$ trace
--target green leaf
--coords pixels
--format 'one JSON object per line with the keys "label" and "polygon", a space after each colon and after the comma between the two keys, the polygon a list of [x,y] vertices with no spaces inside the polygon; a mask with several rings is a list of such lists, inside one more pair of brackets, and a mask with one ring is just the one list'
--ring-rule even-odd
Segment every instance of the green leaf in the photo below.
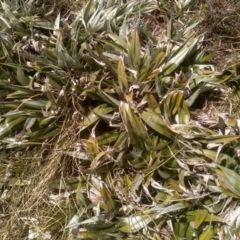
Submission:
{"label": "green leaf", "polygon": [[222,170],[217,169],[215,170],[217,174],[217,175],[221,181],[229,190],[240,198],[240,178],[239,174],[232,170],[225,167],[219,165],[218,167]]}
{"label": "green leaf", "polygon": [[112,109],[114,108],[108,106],[107,104],[102,104],[92,110],[84,119],[79,125],[80,132],[81,131],[82,131],[97,121],[100,118],[97,115],[97,114],[102,115],[109,113],[114,110]]}
{"label": "green leaf", "polygon": [[194,228],[196,228],[200,227],[200,226],[205,220],[208,215],[208,211],[205,209],[200,209],[196,211],[196,214],[194,222]]}
{"label": "green leaf", "polygon": [[143,147],[141,139],[140,140],[136,132],[137,126],[132,126],[131,122],[129,120],[129,116],[131,117],[133,116],[130,116],[132,112],[127,103],[121,102],[120,105],[120,109],[122,116],[124,124],[124,126],[133,146],[139,149],[141,149]]}
{"label": "green leaf", "polygon": [[96,43],[94,46],[94,47],[97,52],[99,55],[99,56],[103,62],[106,66],[107,67],[109,68],[112,73],[116,78],[118,75],[117,68],[104,54],[104,53]]}
{"label": "green leaf", "polygon": [[53,130],[46,133],[41,137],[38,139],[49,139],[57,136],[61,131],[61,129],[59,128],[57,128]]}
{"label": "green leaf", "polygon": [[186,240],[192,240],[193,239],[194,229],[191,225],[190,223],[189,225],[186,232]]}
{"label": "green leaf", "polygon": [[118,67],[118,80],[119,86],[121,90],[122,94],[124,94],[127,90],[128,92],[128,84],[127,75],[126,77],[124,62],[122,57],[119,58]]}
{"label": "green leaf", "polygon": [[28,86],[30,82],[30,81],[25,75],[20,66],[17,68],[17,79],[22,86]]}
{"label": "green leaf", "polygon": [[121,102],[120,107],[120,109],[125,126],[127,133],[128,133],[131,140],[131,142],[136,148],[145,149],[145,144],[149,146],[151,146],[151,141],[146,128],[136,114],[135,114],[127,103]]}
{"label": "green leaf", "polygon": [[3,122],[0,126],[0,138],[1,138],[9,134],[14,130],[15,126],[23,122],[26,118],[27,117],[19,117],[15,119],[9,119],[7,118],[4,123]]}
{"label": "green leaf", "polygon": [[109,94],[103,91],[100,87],[100,85],[97,90],[97,94],[106,102],[115,107],[119,107],[120,103],[121,102],[117,99],[113,97]]}
{"label": "green leaf", "polygon": [[174,91],[172,91],[172,92],[166,95],[165,95],[160,104],[162,114],[163,114],[166,120],[171,123],[175,123],[175,122],[179,124],[188,124],[190,119],[190,113],[186,104],[183,97],[183,92],[178,90]]}
{"label": "green leaf", "polygon": [[233,140],[238,140],[239,138],[239,136],[231,135],[211,135],[213,136],[209,135],[211,136],[201,136],[198,138],[200,142],[205,143],[221,143],[225,144],[235,141]]}
{"label": "green leaf", "polygon": [[93,0],[91,0],[87,2],[89,3],[84,7],[83,12],[83,19],[85,27],[86,29],[86,25],[89,19],[93,9],[94,4],[93,6]]}
{"label": "green leaf", "polygon": [[168,128],[168,127],[161,116],[152,111],[153,110],[148,109],[147,111],[142,111],[144,112],[139,113],[139,115],[146,123],[147,124],[153,129],[164,136],[170,139],[174,140],[174,135]]}
{"label": "green leaf", "polygon": [[213,226],[209,226],[200,234],[199,239],[200,240],[211,240],[212,238],[215,234],[214,228]]}
{"label": "green leaf", "polygon": [[97,136],[97,141],[99,145],[99,146],[104,145],[108,145],[113,142],[117,142],[115,141],[119,138],[119,134],[120,135],[118,131],[114,130],[114,131],[104,133],[99,136]]}
{"label": "green leaf", "polygon": [[199,37],[195,37],[197,38],[191,38],[186,41],[171,57],[167,62],[164,67],[163,70],[164,76],[166,76],[171,73],[178,67],[179,67],[180,63],[184,61],[191,52],[194,47],[195,47],[199,40]]}
{"label": "green leaf", "polygon": [[[208,213],[209,214],[205,217],[204,222],[220,222],[225,223],[225,220],[223,218],[219,217],[216,215]],[[196,211],[188,211],[187,213],[186,211],[186,216],[188,221],[195,221],[197,213]]]}
{"label": "green leaf", "polygon": [[133,31],[133,32],[128,35],[128,55],[131,62],[131,68],[135,69],[136,71],[139,67],[140,61],[140,49],[141,47],[139,39],[138,31],[136,30]]}
{"label": "green leaf", "polygon": [[115,206],[115,202],[112,197],[111,194],[104,184],[103,183],[102,189],[100,191],[102,199],[107,209],[107,211],[109,211],[111,213],[118,211],[117,210]]}

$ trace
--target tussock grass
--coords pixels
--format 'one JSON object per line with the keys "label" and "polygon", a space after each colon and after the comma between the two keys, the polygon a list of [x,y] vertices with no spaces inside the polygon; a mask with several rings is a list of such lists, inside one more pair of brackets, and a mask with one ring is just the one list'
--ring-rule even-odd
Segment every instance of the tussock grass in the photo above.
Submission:
{"label": "tussock grass", "polygon": [[195,1],[174,1],[173,9],[163,1],[116,2],[112,1],[62,1],[31,2],[3,1],[1,7],[0,51],[2,55],[0,66],[0,187],[0,234],[3,239],[153,239],[238,239],[239,221],[240,176],[238,89],[239,73],[237,67],[237,59],[233,52],[230,66],[218,72],[210,62],[211,56],[206,54],[203,47],[204,35],[195,31],[195,25],[202,20]]}

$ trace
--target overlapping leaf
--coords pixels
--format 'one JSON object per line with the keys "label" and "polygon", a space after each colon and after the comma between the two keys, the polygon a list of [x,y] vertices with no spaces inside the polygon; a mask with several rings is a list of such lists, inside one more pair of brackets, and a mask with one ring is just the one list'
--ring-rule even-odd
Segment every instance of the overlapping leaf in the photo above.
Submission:
{"label": "overlapping leaf", "polygon": [[[167,31],[152,34],[145,20],[150,12],[154,15],[159,9],[154,1],[132,1],[122,4],[111,1],[88,1],[80,11],[71,10],[66,14],[54,13],[54,19],[47,14],[29,16],[23,15],[31,9],[33,1],[21,2],[4,0],[1,4],[4,16],[0,16],[0,51],[2,55],[0,70],[0,146],[1,150],[0,163],[1,188],[7,183],[11,184],[7,188],[17,186],[25,187],[37,183],[31,193],[43,186],[49,185],[52,192],[44,190],[44,205],[50,205],[50,213],[44,210],[45,214],[36,225],[41,231],[58,232],[68,231],[67,236],[83,239],[93,238],[116,239],[139,239],[143,236],[147,239],[161,239],[161,233],[167,230],[170,239],[194,239],[210,239],[216,237],[225,221],[226,214],[232,212],[240,195],[239,178],[239,156],[235,148],[239,142],[235,118],[231,134],[225,134],[228,119],[220,118],[218,125],[221,131],[205,127],[191,120],[190,109],[202,94],[224,84],[231,79],[233,73],[229,71],[219,72],[215,71],[213,66],[204,62],[210,58],[205,56],[202,45],[203,35],[196,36],[193,29],[198,23],[193,21],[186,22],[178,29],[172,17],[167,24]],[[3,153],[12,148],[23,150],[27,146],[37,149],[32,156],[24,155],[24,160],[31,159],[31,167],[35,162],[35,155],[42,155],[36,162],[43,172],[33,174],[32,179],[36,176],[45,176],[37,181],[17,181],[15,175],[10,181],[8,178],[18,173],[18,167],[13,170],[11,164],[4,165],[8,158]],[[185,17],[184,10],[194,6],[193,1],[175,1],[182,15],[177,18]],[[40,222],[46,220],[44,231],[40,227]],[[238,218],[235,213],[236,229],[239,229]],[[57,182],[47,182],[55,176]],[[3,193],[1,197],[4,201],[8,194]],[[19,156],[23,152],[17,152],[11,156]],[[188,100],[184,94],[188,90]],[[29,222],[23,220],[27,227]],[[55,169],[53,174],[49,169]]]}

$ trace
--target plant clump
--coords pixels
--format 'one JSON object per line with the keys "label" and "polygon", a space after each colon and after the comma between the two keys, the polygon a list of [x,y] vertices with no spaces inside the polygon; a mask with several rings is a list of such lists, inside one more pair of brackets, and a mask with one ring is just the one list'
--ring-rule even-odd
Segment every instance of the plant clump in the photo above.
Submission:
{"label": "plant clump", "polygon": [[[59,8],[58,12],[35,14],[33,1],[7,1],[1,1],[0,49],[1,55],[0,70],[0,147],[1,205],[0,233],[6,239],[68,239],[108,239],[237,239],[239,226],[240,171],[239,166],[239,127],[237,117],[231,118],[215,109],[214,125],[207,113],[204,120],[196,116],[197,108],[204,100],[203,96],[233,85],[237,87],[239,76],[235,67],[218,71],[209,62],[212,55],[206,55],[203,45],[205,34],[197,34],[195,28],[198,23],[197,19],[186,17],[196,1],[176,1],[173,9],[176,16],[156,1],[149,0],[121,2],[104,0],[79,3],[79,8],[70,10]],[[154,32],[152,18],[165,24]],[[161,19],[155,17],[158,13],[162,15]]]}

